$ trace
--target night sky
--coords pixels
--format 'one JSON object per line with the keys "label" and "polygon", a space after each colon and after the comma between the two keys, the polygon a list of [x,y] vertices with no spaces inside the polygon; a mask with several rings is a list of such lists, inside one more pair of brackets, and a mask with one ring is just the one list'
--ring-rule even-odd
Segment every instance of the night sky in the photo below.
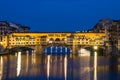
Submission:
{"label": "night sky", "polygon": [[116,19],[120,19],[120,0],[1,0],[0,3],[0,20],[6,20],[12,22],[19,23],[31,27],[31,31],[48,32],[65,32],[86,30],[91,28],[101,19],[105,18]]}

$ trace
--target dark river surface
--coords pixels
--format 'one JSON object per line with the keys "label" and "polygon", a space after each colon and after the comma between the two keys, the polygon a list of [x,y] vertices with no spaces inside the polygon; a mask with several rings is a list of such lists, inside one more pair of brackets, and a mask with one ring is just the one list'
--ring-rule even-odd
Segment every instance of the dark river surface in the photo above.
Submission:
{"label": "dark river surface", "polygon": [[94,56],[83,56],[61,55],[39,55],[32,53],[34,54],[25,54],[17,53],[19,54],[11,55],[6,55],[0,56],[0,80],[120,80],[120,58],[118,57],[98,56],[96,55]]}

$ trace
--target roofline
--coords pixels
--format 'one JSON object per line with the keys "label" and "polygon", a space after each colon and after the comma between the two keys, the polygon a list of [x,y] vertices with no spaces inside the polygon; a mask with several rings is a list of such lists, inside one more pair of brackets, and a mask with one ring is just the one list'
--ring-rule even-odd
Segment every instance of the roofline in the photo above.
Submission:
{"label": "roofline", "polygon": [[103,32],[12,32],[15,33],[105,33]]}

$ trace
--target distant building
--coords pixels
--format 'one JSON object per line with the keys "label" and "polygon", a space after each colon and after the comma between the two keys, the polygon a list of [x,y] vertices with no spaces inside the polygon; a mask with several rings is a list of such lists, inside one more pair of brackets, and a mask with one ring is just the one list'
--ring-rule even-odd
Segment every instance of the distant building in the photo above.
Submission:
{"label": "distant building", "polygon": [[[5,37],[6,39],[8,35],[14,32],[29,32],[30,28],[31,27],[24,26],[20,24],[17,24],[5,21],[0,21],[0,52],[4,51],[3,50],[2,46],[3,48],[4,46],[3,41]],[[6,41],[5,46],[7,43]]]}
{"label": "distant building", "polygon": [[106,19],[99,20],[99,21],[91,30],[95,32],[105,32],[105,29],[109,29],[112,25],[112,21],[113,22],[111,19],[105,18]]}
{"label": "distant building", "polygon": [[29,32],[30,28],[31,27],[24,26],[20,24],[17,24],[5,21],[0,21],[0,34],[1,36],[11,34],[9,33],[16,32]]}
{"label": "distant building", "polygon": [[[108,39],[112,48],[114,52],[118,50],[120,51],[120,20],[113,20],[112,23],[112,25],[108,31],[109,37],[109,39]],[[118,53],[117,51],[116,53]]]}
{"label": "distant building", "polygon": [[114,52],[115,50],[116,52],[116,49],[120,50],[120,20],[113,20],[106,18],[107,19],[103,19],[98,22],[93,28],[92,31],[95,32],[105,32],[106,36],[106,42],[110,48],[111,46]]}

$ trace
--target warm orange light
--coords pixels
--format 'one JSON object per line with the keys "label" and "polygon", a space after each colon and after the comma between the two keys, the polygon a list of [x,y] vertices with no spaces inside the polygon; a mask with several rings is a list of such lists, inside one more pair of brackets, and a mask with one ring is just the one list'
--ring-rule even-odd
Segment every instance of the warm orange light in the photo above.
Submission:
{"label": "warm orange light", "polygon": [[97,80],[97,52],[94,52],[94,80]]}
{"label": "warm orange light", "polygon": [[0,42],[1,46],[2,44],[2,42]]}
{"label": "warm orange light", "polygon": [[17,65],[17,76],[21,75],[20,74],[21,68],[21,52],[18,52]]}
{"label": "warm orange light", "polygon": [[97,50],[98,48],[98,46],[94,46],[94,50]]}

